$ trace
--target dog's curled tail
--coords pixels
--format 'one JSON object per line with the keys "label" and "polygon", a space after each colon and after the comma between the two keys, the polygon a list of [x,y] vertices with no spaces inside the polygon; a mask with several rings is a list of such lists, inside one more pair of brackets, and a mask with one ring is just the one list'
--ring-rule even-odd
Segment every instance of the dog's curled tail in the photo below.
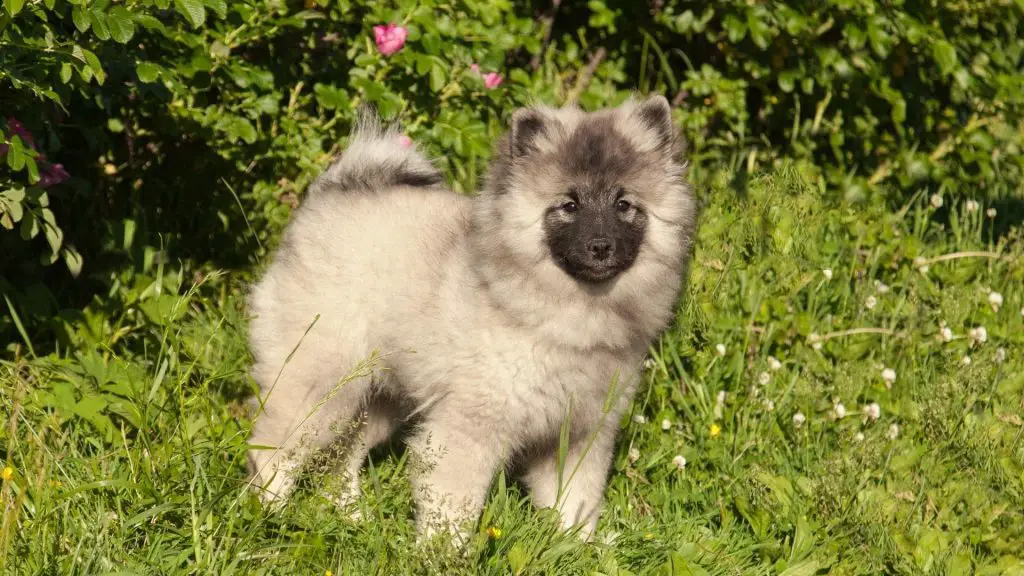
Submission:
{"label": "dog's curled tail", "polygon": [[373,190],[396,186],[428,187],[440,185],[443,181],[442,173],[407,139],[403,137],[395,126],[383,127],[375,112],[367,106],[360,108],[350,142],[347,148],[311,186],[310,192]]}

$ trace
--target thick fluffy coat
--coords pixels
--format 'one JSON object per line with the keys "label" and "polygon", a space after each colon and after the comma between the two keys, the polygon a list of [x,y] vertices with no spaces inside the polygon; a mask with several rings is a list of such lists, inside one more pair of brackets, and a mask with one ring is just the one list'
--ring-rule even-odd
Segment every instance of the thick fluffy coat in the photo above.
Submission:
{"label": "thick fluffy coat", "polygon": [[[264,411],[256,417],[251,443],[275,448],[250,451],[250,468],[268,500],[288,495],[309,452],[336,442],[345,444],[343,504],[359,495],[358,474],[370,447],[387,439],[401,422],[413,422],[407,443],[416,464],[411,468],[421,534],[476,518],[495,471],[506,465],[518,470],[538,507],[558,506],[566,527],[579,525],[587,537],[596,526],[618,424],[633,395],[647,347],[672,320],[695,228],[695,201],[685,181],[686,164],[666,99],[658,97],[588,114],[576,108],[534,107],[518,111],[496,150],[485,190],[472,200],[444,189],[440,173],[415,148],[402,146],[394,134],[365,119],[345,153],[313,185],[286,232],[268,272],[251,293],[251,341]],[[568,430],[568,452],[559,459],[559,435]]]}

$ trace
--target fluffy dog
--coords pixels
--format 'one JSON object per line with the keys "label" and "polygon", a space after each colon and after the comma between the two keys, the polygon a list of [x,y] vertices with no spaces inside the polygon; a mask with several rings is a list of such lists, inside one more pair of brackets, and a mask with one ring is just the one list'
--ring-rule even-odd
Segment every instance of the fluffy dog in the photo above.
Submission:
{"label": "fluffy dog", "polygon": [[370,448],[388,438],[400,423],[412,422],[407,444],[416,465],[412,467],[418,530],[425,536],[440,528],[462,528],[477,517],[496,470],[514,465],[537,507],[558,507],[564,524],[589,537],[596,527],[619,422],[633,396],[648,346],[672,322],[695,231],[696,207],[686,176],[682,141],[671,120],[669,102],[658,96],[595,112],[539,106],[518,110],[496,148],[485,189],[472,199],[445,189],[441,173],[413,147],[401,145],[395,131],[382,129],[373,117],[363,117],[346,152],[315,181],[286,231],[267,273],[251,292],[251,341],[264,412],[256,418],[251,443],[275,448],[249,452],[250,469],[268,501],[289,495],[300,467],[312,451],[340,442],[347,450],[339,469],[347,478],[340,501],[347,504],[359,495],[359,472]]}

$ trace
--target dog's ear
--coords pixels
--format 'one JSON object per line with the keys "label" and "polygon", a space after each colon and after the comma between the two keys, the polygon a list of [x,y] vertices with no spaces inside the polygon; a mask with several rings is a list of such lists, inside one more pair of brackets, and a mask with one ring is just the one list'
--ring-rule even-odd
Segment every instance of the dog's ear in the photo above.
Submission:
{"label": "dog's ear", "polygon": [[523,108],[514,113],[511,122],[509,141],[511,157],[516,158],[539,150],[541,140],[548,136],[551,120],[541,111],[535,108]]}
{"label": "dog's ear", "polygon": [[652,134],[660,147],[671,144],[676,137],[676,130],[673,124],[671,114],[671,106],[665,97],[661,95],[655,95],[644,100],[637,105],[632,112],[631,116],[641,127]]}

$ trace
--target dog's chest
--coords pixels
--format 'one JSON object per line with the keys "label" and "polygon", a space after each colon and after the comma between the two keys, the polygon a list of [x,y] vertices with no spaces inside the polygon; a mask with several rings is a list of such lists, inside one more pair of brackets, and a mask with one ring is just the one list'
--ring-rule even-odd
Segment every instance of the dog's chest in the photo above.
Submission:
{"label": "dog's chest", "polygon": [[497,396],[497,405],[503,406],[500,419],[514,444],[532,444],[557,438],[563,426],[568,426],[573,436],[588,433],[601,419],[614,419],[615,408],[624,395],[631,394],[631,374],[624,369],[625,363],[607,354],[595,353],[584,356],[532,343],[528,346],[511,346],[505,350],[503,360],[495,363],[504,367],[501,378],[493,381],[489,391]]}

